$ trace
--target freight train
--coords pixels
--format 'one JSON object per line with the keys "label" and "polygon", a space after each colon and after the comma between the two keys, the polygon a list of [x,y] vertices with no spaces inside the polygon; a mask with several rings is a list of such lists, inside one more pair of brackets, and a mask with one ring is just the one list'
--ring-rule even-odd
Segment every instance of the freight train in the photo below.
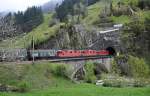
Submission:
{"label": "freight train", "polygon": [[110,54],[110,52],[106,50],[47,50],[49,49],[45,50],[40,50],[42,49],[37,50],[33,50],[21,49],[16,49],[8,50],[4,49],[6,50],[0,50],[0,61],[15,61],[20,60],[18,61],[32,60],[34,58],[36,60],[45,59],[60,58],[70,58],[83,57],[87,57],[102,56],[109,56]]}

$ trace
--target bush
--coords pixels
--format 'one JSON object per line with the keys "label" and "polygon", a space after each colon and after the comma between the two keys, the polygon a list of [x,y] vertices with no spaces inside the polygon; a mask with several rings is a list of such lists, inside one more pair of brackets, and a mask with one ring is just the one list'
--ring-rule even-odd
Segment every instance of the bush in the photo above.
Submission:
{"label": "bush", "polygon": [[[102,78],[104,82],[103,86],[106,87],[123,87],[131,85],[129,84],[129,80],[128,80],[123,77],[117,76],[119,75],[107,74],[102,74],[101,77]],[[130,80],[130,82],[131,82],[131,81]]]}
{"label": "bush", "polygon": [[118,88],[122,87],[121,84],[121,82],[120,81],[112,80],[108,80],[104,81],[104,82],[103,86],[106,87],[120,87]]}
{"label": "bush", "polygon": [[66,66],[64,65],[57,65],[57,67],[56,65],[54,69],[52,69],[52,73],[53,73],[57,76],[59,76],[67,78],[68,76],[67,75]]}
{"label": "bush", "polygon": [[120,67],[118,65],[116,61],[116,59],[112,61],[112,73],[117,74],[119,74],[120,76],[121,72]]}
{"label": "bush", "polygon": [[123,6],[120,8],[114,8],[113,11],[113,15],[118,17],[122,15],[127,15],[128,16],[132,15],[132,13],[127,6]]}
{"label": "bush", "polygon": [[141,87],[150,86],[150,80],[149,79],[139,78],[133,78],[121,77],[117,75],[111,74],[102,74],[101,77],[104,82],[103,86],[106,87]]}
{"label": "bush", "polygon": [[145,78],[149,77],[149,72],[150,72],[148,64],[147,65],[144,59],[132,56],[126,56],[128,57],[121,56],[120,57],[116,57],[113,62],[112,65],[112,73],[113,73],[117,74],[116,73],[120,75],[125,75],[138,78],[140,77]]}
{"label": "bush", "polygon": [[112,73],[120,75],[128,75],[129,74],[129,70],[127,62],[128,60],[128,56],[124,55],[118,55],[120,56],[116,56],[113,61],[112,64]]}
{"label": "bush", "polygon": [[134,87],[142,87],[146,86],[144,82],[145,81],[142,81],[138,79],[137,78],[134,82]]}
{"label": "bush", "polygon": [[139,8],[144,9],[146,8],[150,9],[150,1],[148,0],[139,0],[138,5]]}
{"label": "bush", "polygon": [[21,81],[18,85],[19,90],[17,91],[22,92],[27,92],[29,89],[29,84],[27,82],[23,81]]}
{"label": "bush", "polygon": [[86,74],[85,75],[84,80],[88,83],[95,83],[96,77],[94,73],[94,69],[95,67],[93,63],[91,62],[87,62],[85,65]]}
{"label": "bush", "polygon": [[136,58],[138,57],[129,56],[129,60],[128,61],[129,67],[130,75],[134,77],[148,77],[149,75],[149,68],[147,64],[145,63],[144,59]]}

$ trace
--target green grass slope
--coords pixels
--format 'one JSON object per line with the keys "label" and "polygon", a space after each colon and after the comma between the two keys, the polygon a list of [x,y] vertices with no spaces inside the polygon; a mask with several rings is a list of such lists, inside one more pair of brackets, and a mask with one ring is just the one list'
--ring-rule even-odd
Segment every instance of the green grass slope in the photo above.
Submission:
{"label": "green grass slope", "polygon": [[[57,75],[59,72],[58,66],[60,69],[60,66],[64,66],[66,65],[59,64],[55,64],[44,61],[46,62],[35,62],[35,64],[34,65],[30,64],[18,64],[16,65],[15,63],[7,64],[0,64],[0,84],[4,84],[14,86],[21,87],[20,85],[26,84],[24,85],[30,90],[45,89],[58,86],[61,87],[68,87],[74,83],[70,82],[72,81],[62,76]],[[65,67],[69,67],[69,65]]]}
{"label": "green grass slope", "polygon": [[32,31],[27,34],[22,35],[11,39],[5,40],[5,41],[0,43],[0,48],[22,48],[26,47],[30,45],[33,37],[34,37],[34,39],[35,43],[40,42],[42,42],[48,39],[50,36],[55,35],[55,31],[56,33],[58,28],[59,30],[59,24],[55,25],[51,27],[49,27],[49,22],[52,18],[51,19],[52,14],[44,14],[44,22],[36,28],[32,30]]}
{"label": "green grass slope", "polygon": [[88,15],[82,20],[82,24],[83,23],[87,25],[90,25],[97,21],[98,19],[99,21],[99,15],[102,9],[105,5],[105,2],[100,2],[96,3],[88,7]]}
{"label": "green grass slope", "polygon": [[[54,64],[46,62],[42,61],[44,62],[35,62],[35,64],[33,65],[25,65],[21,64],[19,65],[11,64],[5,65],[0,65],[0,80],[1,84],[6,84],[15,86],[25,85],[24,87],[28,88],[28,91],[23,93],[15,92],[0,92],[0,96],[149,96],[150,89],[149,87],[137,88],[117,88],[105,87],[97,86],[93,84],[88,84],[84,83],[78,84],[72,83],[71,80],[68,79],[57,75],[53,73],[58,72],[57,67],[58,66],[62,64]],[[70,65],[66,65],[67,68]]]}
{"label": "green grass slope", "polygon": [[150,88],[109,88],[101,87],[89,84],[77,84],[79,85],[75,85],[68,87],[59,87],[51,88],[47,90],[40,90],[32,91],[27,93],[21,94],[23,93],[0,93],[0,96],[149,96]]}
{"label": "green grass slope", "polygon": [[[94,4],[88,7],[88,15],[82,20],[82,24],[83,23],[87,25],[93,25],[93,23],[98,21],[99,19],[100,21],[99,17],[102,11],[105,7],[106,6],[110,6],[108,5],[109,3],[105,0],[101,0],[101,1]],[[131,22],[131,21],[134,16],[132,16],[122,15],[117,17],[115,16],[110,16],[110,19],[112,19],[114,23],[118,23],[118,24],[122,23],[123,24]],[[150,13],[150,11],[146,10],[140,10],[135,13],[140,19],[146,18],[145,17]],[[124,4],[128,6],[128,5],[131,1],[134,5],[137,5],[137,0],[131,0],[133,1],[129,0],[122,0],[120,1],[124,2]],[[113,4],[113,7],[117,6],[117,4],[120,0],[112,0]]]}
{"label": "green grass slope", "polygon": [[[100,21],[100,15],[102,12],[102,10],[106,7],[104,6],[108,6],[108,2],[107,2],[104,0],[101,1],[96,3],[88,7],[88,15],[82,20],[82,24],[83,23],[87,25],[92,25],[96,22]],[[129,17],[128,16],[114,17],[112,15],[111,19],[116,23],[125,23],[129,21]],[[113,0],[113,5],[116,5],[116,2],[118,2],[118,0]]]}

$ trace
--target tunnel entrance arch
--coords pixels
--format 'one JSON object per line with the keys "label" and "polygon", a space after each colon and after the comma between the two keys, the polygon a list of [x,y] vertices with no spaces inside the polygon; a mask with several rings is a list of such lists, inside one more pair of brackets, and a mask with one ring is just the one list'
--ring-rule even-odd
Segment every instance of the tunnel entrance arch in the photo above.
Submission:
{"label": "tunnel entrance arch", "polygon": [[116,56],[117,55],[116,50],[112,47],[107,47],[106,50],[110,52],[108,53],[113,56]]}

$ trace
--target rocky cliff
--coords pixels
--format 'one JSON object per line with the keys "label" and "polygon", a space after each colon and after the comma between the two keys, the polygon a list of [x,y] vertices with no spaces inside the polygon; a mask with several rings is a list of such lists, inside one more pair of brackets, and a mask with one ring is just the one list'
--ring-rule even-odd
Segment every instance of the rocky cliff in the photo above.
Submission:
{"label": "rocky cliff", "polygon": [[72,26],[61,26],[59,30],[56,35],[51,37],[49,40],[43,43],[36,46],[37,48],[41,48],[48,49],[46,48],[55,49],[87,49],[88,47],[88,45],[90,45],[92,41],[96,41],[98,38],[99,37],[97,33],[96,34],[96,30],[93,29],[95,28],[91,29],[91,31],[86,30],[85,26],[81,25],[74,25]]}
{"label": "rocky cliff", "polygon": [[77,25],[67,26],[61,26],[59,30],[56,35],[51,37],[50,39],[45,42],[35,46],[37,47],[35,48],[40,49],[94,49],[98,50],[102,49],[106,49],[110,47],[115,48],[113,49],[119,50],[121,49],[120,44],[120,31],[117,31],[109,33],[104,34],[100,34],[100,29],[94,28],[95,27],[87,28],[81,24]]}

